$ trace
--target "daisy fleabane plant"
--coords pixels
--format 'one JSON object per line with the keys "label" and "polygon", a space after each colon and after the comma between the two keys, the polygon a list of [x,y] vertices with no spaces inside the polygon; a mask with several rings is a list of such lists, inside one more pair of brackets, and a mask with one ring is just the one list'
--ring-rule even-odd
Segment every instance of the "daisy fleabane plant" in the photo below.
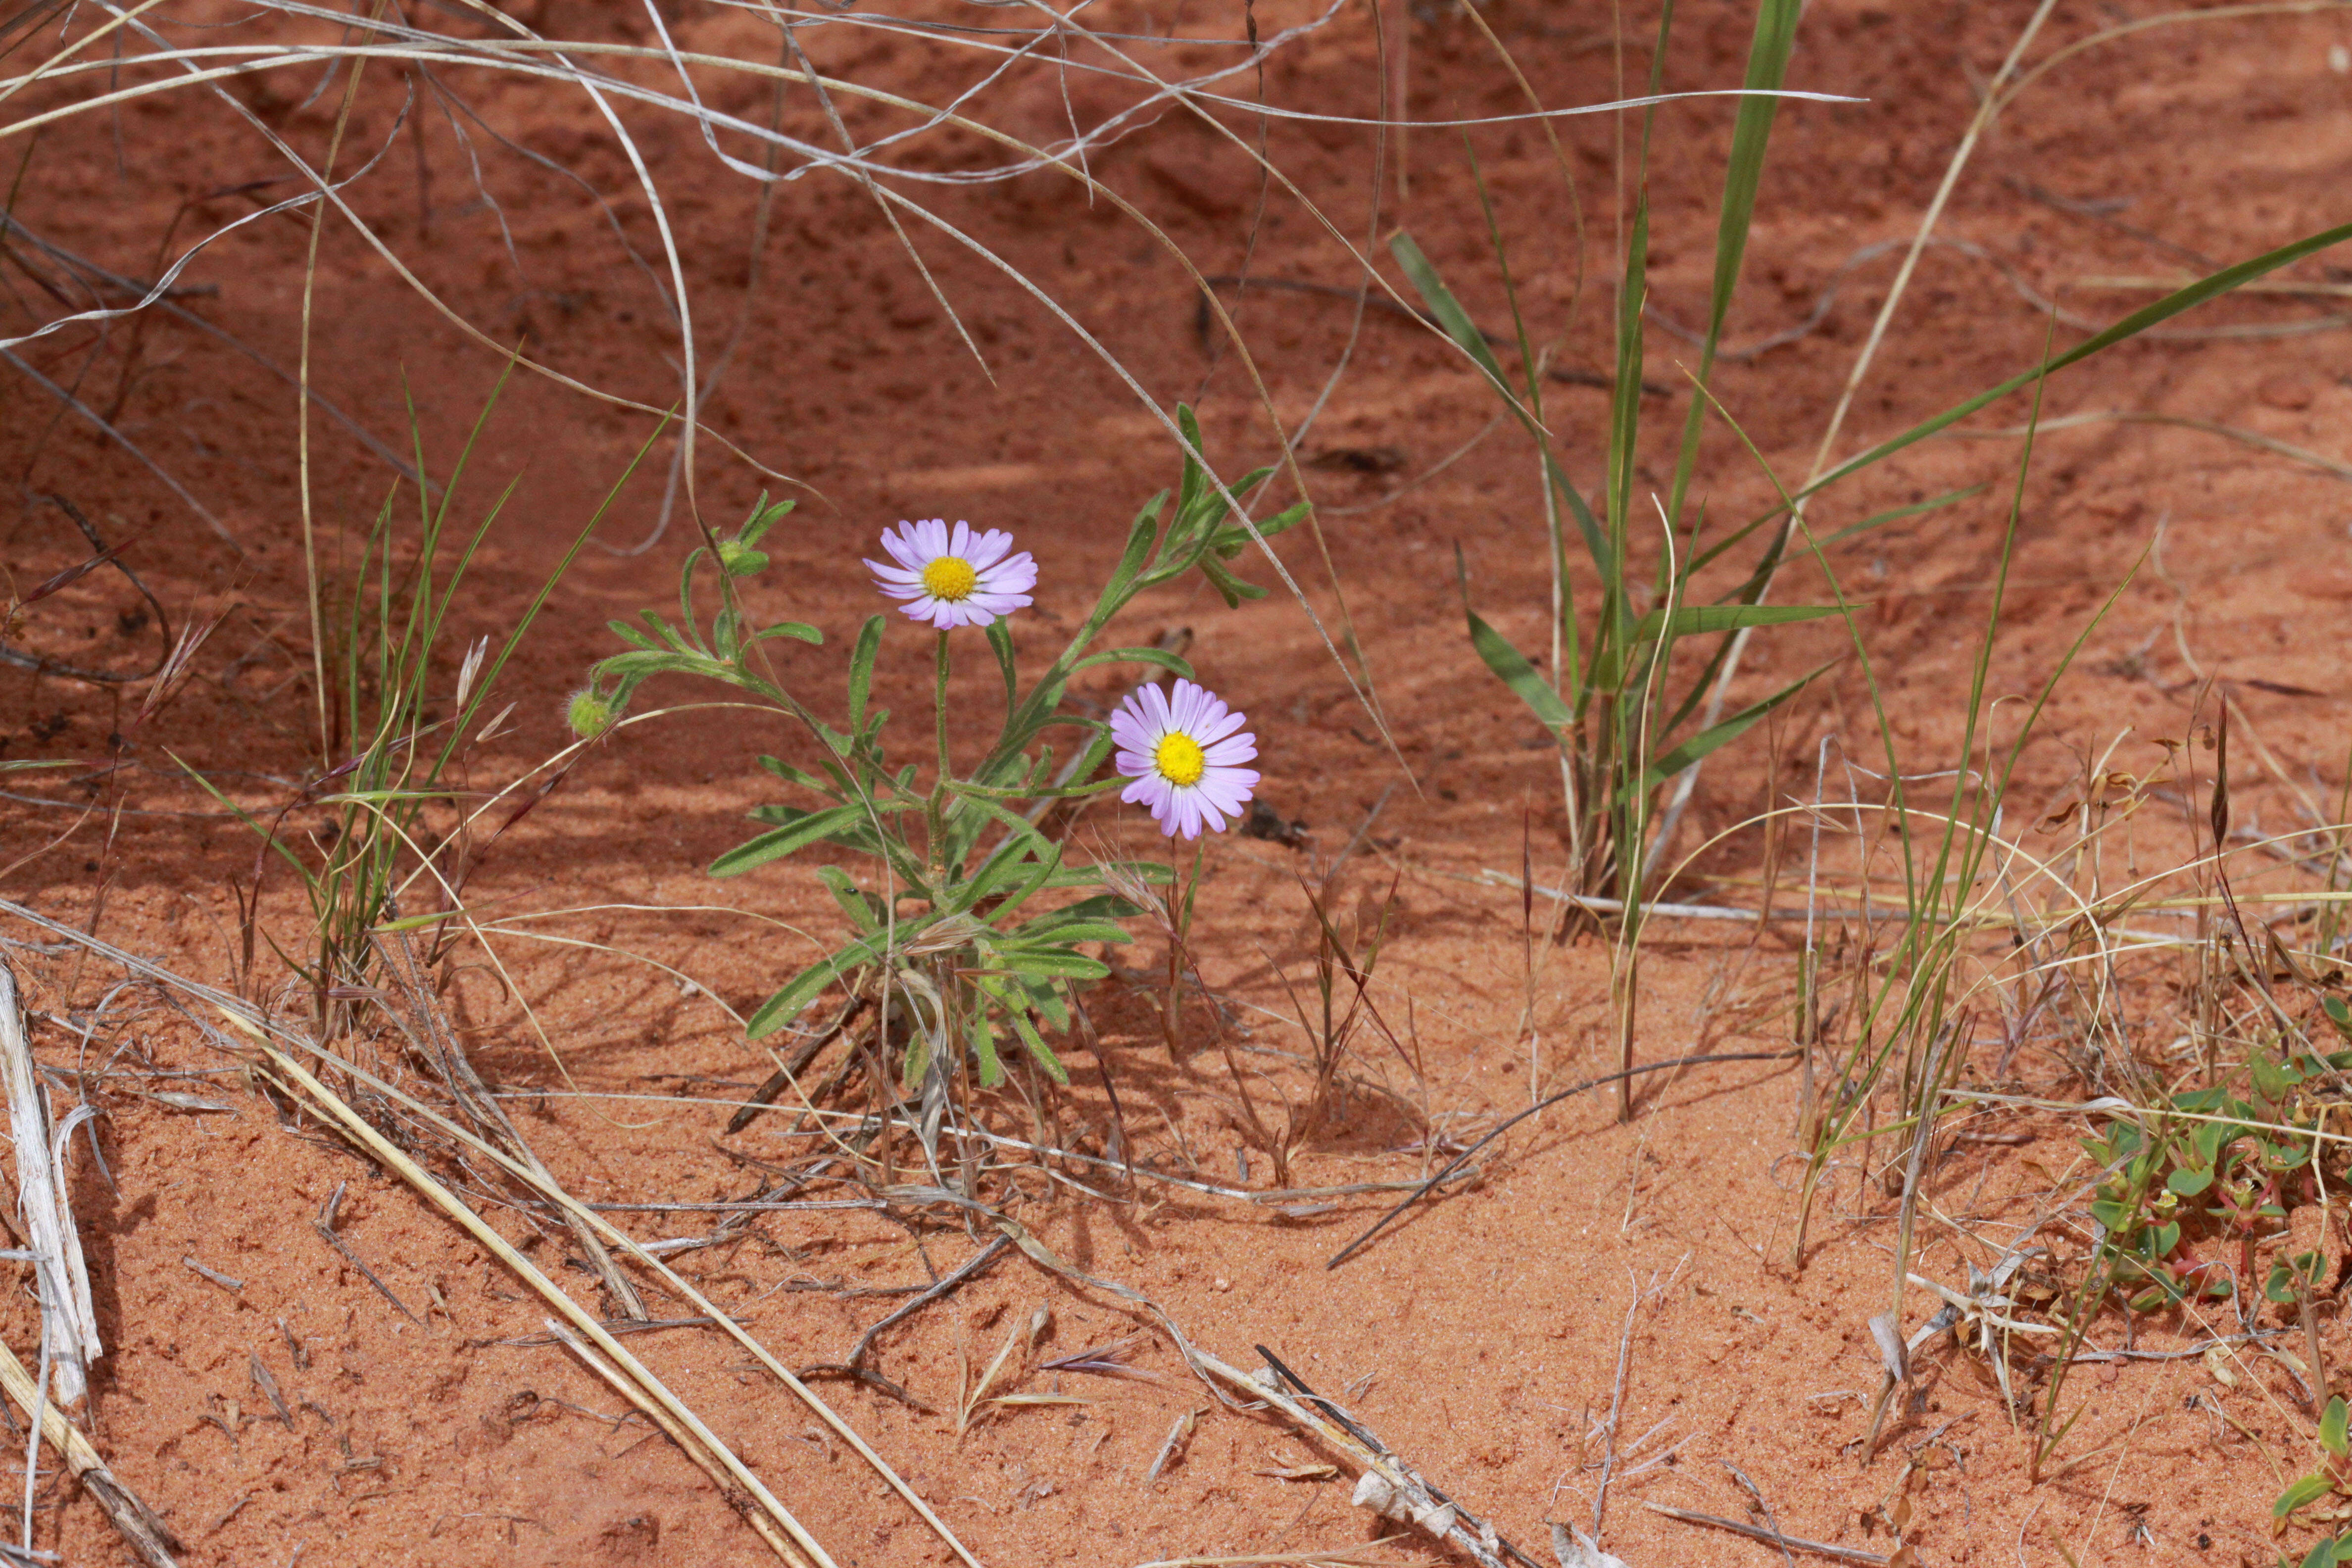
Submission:
{"label": "daisy fleabane plant", "polygon": [[1146,805],[1165,836],[1196,838],[1204,828],[1217,833],[1241,816],[1261,774],[1243,765],[1257,757],[1254,733],[1239,732],[1246,716],[1192,681],[1179,677],[1170,692],[1152,683],[1130,695],[1114,712],[1110,721],[1118,772],[1133,779],[1120,794],[1125,802]]}
{"label": "daisy fleabane plant", "polygon": [[[684,677],[716,685],[747,741],[751,712],[765,710],[778,743],[758,764],[789,793],[751,805],[752,832],[709,864],[719,879],[770,874],[803,853],[843,917],[813,961],[794,933],[758,950],[782,968],[743,1026],[750,1041],[789,1031],[807,1041],[830,1013],[844,1054],[894,1060],[930,1169],[954,1168],[939,1110],[1004,1081],[1008,1057],[1026,1058],[1049,1079],[1068,1081],[1049,1037],[1068,1034],[1078,991],[1112,973],[1104,948],[1133,940],[1127,922],[1186,921],[1192,900],[1161,898],[1178,880],[1168,865],[1082,856],[1055,806],[1118,794],[1147,805],[1171,839],[1224,830],[1245,810],[1259,779],[1244,717],[1195,683],[1192,665],[1166,647],[1110,646],[1109,633],[1139,597],[1199,575],[1230,605],[1264,595],[1227,563],[1306,517],[1305,503],[1246,524],[1230,521],[1230,494],[1254,492],[1270,468],[1219,485],[1198,458],[1202,433],[1189,408],[1175,415],[1189,447],[1178,485],[1144,502],[1087,613],[1024,625],[1041,572],[1008,531],[941,518],[898,521],[881,533],[882,555],[867,563],[876,589],[928,634],[933,678],[927,746],[894,723],[881,693],[916,673],[893,649],[900,615],[866,614],[836,659],[820,626],[767,617],[793,584],[756,584],[773,563],[762,542],[792,506],[761,497],[740,529],[688,551],[675,605],[608,624],[626,647],[599,661],[564,714],[583,743],[609,744],[646,682]],[[1171,678],[1099,719],[1074,689],[1092,670],[1142,666]],[[958,679],[956,656],[992,666],[984,686]],[[825,668],[837,682],[828,695],[806,684]]]}
{"label": "daisy fleabane plant", "polygon": [[1013,535],[1001,530],[975,531],[961,519],[950,529],[943,519],[904,521],[881,535],[881,543],[897,565],[866,560],[883,595],[900,601],[904,614],[944,632],[965,625],[984,627],[999,617],[1030,605],[1039,570],[1029,552],[1012,553]]}

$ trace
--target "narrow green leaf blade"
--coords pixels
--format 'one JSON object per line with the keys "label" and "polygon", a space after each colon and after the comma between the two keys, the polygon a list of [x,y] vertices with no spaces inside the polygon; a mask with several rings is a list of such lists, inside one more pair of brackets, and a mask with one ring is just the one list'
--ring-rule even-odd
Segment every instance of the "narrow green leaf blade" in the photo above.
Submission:
{"label": "narrow green leaf blade", "polygon": [[802,847],[866,821],[864,806],[851,804],[807,813],[790,825],[759,836],[722,854],[710,865],[709,875],[720,878],[737,876],[790,854]]}

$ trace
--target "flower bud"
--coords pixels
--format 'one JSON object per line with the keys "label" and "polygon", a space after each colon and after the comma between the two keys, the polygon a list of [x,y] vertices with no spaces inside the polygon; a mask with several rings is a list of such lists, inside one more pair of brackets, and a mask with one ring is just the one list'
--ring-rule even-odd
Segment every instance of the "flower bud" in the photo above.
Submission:
{"label": "flower bud", "polygon": [[610,728],[617,716],[616,704],[609,694],[591,686],[576,692],[569,699],[566,710],[566,722],[574,735],[583,740],[593,740]]}
{"label": "flower bud", "polygon": [[769,562],[767,554],[739,539],[725,539],[718,542],[718,559],[724,573],[730,577],[741,577],[752,574],[765,568]]}

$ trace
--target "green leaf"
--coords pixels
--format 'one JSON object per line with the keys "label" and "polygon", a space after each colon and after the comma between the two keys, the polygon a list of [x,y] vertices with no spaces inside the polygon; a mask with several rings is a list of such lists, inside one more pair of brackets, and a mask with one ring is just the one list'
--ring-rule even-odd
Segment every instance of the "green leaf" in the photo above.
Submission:
{"label": "green leaf", "polygon": [[1574,721],[1568,707],[1519,651],[1476,614],[1465,609],[1473,647],[1488,668],[1519,697],[1559,741]]}
{"label": "green leaf", "polygon": [[1010,884],[1020,883],[1017,892],[1008,895],[1003,910],[1015,908],[1045,881],[1058,867],[1061,846],[1055,846],[1051,854],[1038,858],[1034,844],[1019,843],[1008,847],[1007,852],[992,857],[968,881],[949,890],[948,900],[954,909],[968,910]]}
{"label": "green leaf", "polygon": [[1801,500],[1946,428],[1987,405],[2239,287],[2305,257],[2352,239],[2352,223],[2328,228],[2215,272],[2125,317],[2068,350],[1930,418],[1863,453],[1820,479],[1794,499]]}
{"label": "green leaf", "polygon": [[1018,703],[1018,686],[1015,664],[1015,652],[1006,618],[998,616],[984,629],[984,636],[999,664],[1005,689],[1005,702],[1009,714]]}
{"label": "green leaf", "polygon": [[2303,1069],[2291,1061],[2281,1059],[2258,1047],[2250,1055],[2248,1066],[2255,1086],[2262,1098],[2274,1101],[2284,1100],[2294,1086],[2304,1081],[2305,1076]]}
{"label": "green leaf", "polygon": [[756,759],[759,766],[788,783],[823,793],[829,793],[826,784],[809,773],[772,755],[762,754]]}
{"label": "green leaf", "polygon": [[759,836],[719,856],[709,867],[709,875],[724,878],[739,875],[867,820],[864,806],[851,804],[805,814],[793,824]]}
{"label": "green leaf", "polygon": [[994,1034],[987,1019],[987,1008],[983,1005],[975,1005],[970,1009],[967,1030],[970,1044],[978,1060],[980,1083],[983,1089],[992,1089],[1002,1082],[1004,1073],[996,1050]]}
{"label": "green leaf", "polygon": [[1822,550],[1890,523],[1929,512],[1972,499],[1990,489],[1991,481],[1947,492],[1922,501],[1880,512],[1841,529],[1817,542]]}
{"label": "green leaf", "polygon": [[808,644],[821,646],[824,639],[822,630],[803,623],[788,622],[774,625],[755,633],[746,641],[748,645],[772,638],[785,637],[802,641]]}
{"label": "green leaf", "polygon": [[[1295,526],[1312,513],[1312,502],[1300,501],[1268,518],[1256,521],[1257,532],[1260,538],[1271,539]],[[1209,551],[1223,560],[1233,560],[1252,542],[1248,529],[1238,526],[1218,528],[1207,542]],[[1253,479],[1246,479],[1235,488],[1237,493],[1244,493],[1253,487]]]}
{"label": "green leaf", "polygon": [[740,540],[721,540],[718,556],[723,574],[731,578],[750,577],[767,568],[772,559],[764,552],[750,547]]}
{"label": "green leaf", "polygon": [[838,867],[822,866],[817,868],[817,875],[861,934],[872,935],[884,929],[874,900],[862,891],[846,873]]}
{"label": "green leaf", "polygon": [[1057,915],[1049,915],[1024,924],[1015,933],[1020,941],[1065,944],[1085,942],[1124,943],[1133,940],[1122,927],[1106,922],[1065,919]]}
{"label": "green leaf", "polygon": [[853,651],[848,678],[848,727],[853,733],[863,729],[872,676],[885,624],[885,616],[877,614],[868,618],[862,627]]}
{"label": "green leaf", "polygon": [[1008,1015],[1024,1046],[1040,1066],[1055,1083],[1066,1086],[1069,1081],[1066,1069],[1023,1011],[1013,1008]]}
{"label": "green leaf", "polygon": [[2177,1195],[2185,1198],[2191,1198],[2203,1194],[2213,1183],[2213,1173],[2209,1170],[2175,1169],[2167,1178],[2166,1187]]}
{"label": "green leaf", "polygon": [[1187,679],[1194,679],[1194,670],[1188,661],[1171,652],[1157,647],[1122,647],[1090,656],[1076,662],[1072,668],[1073,674],[1102,665],[1116,663],[1145,663],[1163,668]]}
{"label": "green leaf", "polygon": [[1064,1000],[1062,983],[1052,979],[1018,978],[1014,981],[1029,998],[1030,1007],[1057,1031],[1067,1032],[1071,1023],[1069,1010]]}
{"label": "green leaf", "polygon": [[1481,330],[1446,286],[1425,254],[1408,233],[1401,231],[1391,239],[1390,250],[1425,303],[1431,319],[1472,359],[1506,396],[1517,400]]}
{"label": "green leaf", "polygon": [[2298,1510],[2326,1497],[2333,1489],[2325,1475],[2312,1474],[2300,1478],[2290,1485],[2274,1501],[2272,1511],[2274,1519],[2284,1520]]}
{"label": "green leaf", "polygon": [[1123,552],[1102,595],[1100,604],[1109,605],[1121,601],[1150,557],[1152,547],[1158,537],[1158,511],[1165,492],[1146,504],[1134,521]]}
{"label": "green leaf", "polygon": [[1837,660],[1828,661],[1776,693],[1683,742],[1654,763],[1642,779],[1643,788],[1653,787],[1675,776],[1717,749],[1729,742],[1805,688],[1812,680],[1834,666]]}
{"label": "green leaf", "polygon": [[887,942],[887,934],[877,931],[805,969],[757,1009],[746,1024],[747,1039],[755,1041],[785,1026],[809,1002],[837,980],[845,985],[856,970],[875,961]]}
{"label": "green leaf", "polygon": [[1198,563],[1199,569],[1223,599],[1229,608],[1237,608],[1242,602],[1265,598],[1267,590],[1240,579],[1213,557],[1205,555]]}
{"label": "green leaf", "polygon": [[652,674],[667,672],[719,677],[723,672],[715,660],[699,653],[683,653],[649,650],[615,655],[601,662],[602,668],[612,674],[642,679]]}
{"label": "green leaf", "polygon": [[2341,998],[2331,995],[2323,998],[2323,1009],[2330,1022],[2339,1033],[2348,1039],[2352,1039],[2352,1011]]}
{"label": "green leaf", "polygon": [[772,527],[793,510],[797,504],[795,500],[787,500],[770,505],[767,493],[763,491],[738,535],[740,542],[746,546],[756,545]]}
{"label": "green leaf", "polygon": [[1632,639],[1638,644],[1656,640],[1663,631],[1673,637],[1699,636],[1737,630],[1743,627],[1773,626],[1805,622],[1842,614],[1838,605],[1788,605],[1733,603],[1716,605],[1676,606],[1670,618],[1663,609],[1650,611],[1635,625]]}
{"label": "green leaf", "polygon": [[2352,1440],[2347,1439],[2347,1407],[2343,1396],[2337,1395],[2331,1398],[2323,1414],[2318,1431],[2318,1439],[2325,1448],[2339,1459],[2352,1453]]}
{"label": "green leaf", "polygon": [[1107,965],[1066,950],[1052,947],[1031,947],[1007,943],[992,948],[991,956],[1002,968],[1020,975],[1066,979],[1096,980],[1107,977],[1110,972]]}

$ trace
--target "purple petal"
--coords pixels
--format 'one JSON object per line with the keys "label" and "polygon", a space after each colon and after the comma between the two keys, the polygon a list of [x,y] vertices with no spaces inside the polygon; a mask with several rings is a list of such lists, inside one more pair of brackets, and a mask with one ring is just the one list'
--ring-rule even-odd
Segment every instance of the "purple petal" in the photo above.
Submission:
{"label": "purple petal", "polygon": [[997,563],[982,573],[982,580],[991,586],[1008,591],[1022,592],[1034,587],[1038,580],[1038,569],[1033,558],[1026,552],[1015,557]]}
{"label": "purple petal", "polygon": [[1237,710],[1226,710],[1223,714],[1205,723],[1196,734],[1196,739],[1205,747],[1223,739],[1246,722],[1246,715]]}
{"label": "purple petal", "polygon": [[1244,735],[1222,741],[1203,748],[1204,762],[1213,768],[1228,767],[1255,759],[1257,752],[1252,735]]}

